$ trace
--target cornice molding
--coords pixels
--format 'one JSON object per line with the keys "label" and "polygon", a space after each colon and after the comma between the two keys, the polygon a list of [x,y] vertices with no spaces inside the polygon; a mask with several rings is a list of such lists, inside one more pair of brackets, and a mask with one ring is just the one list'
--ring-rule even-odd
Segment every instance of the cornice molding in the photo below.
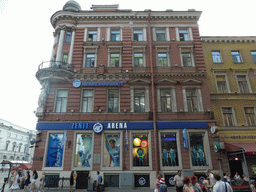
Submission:
{"label": "cornice molding", "polygon": [[202,36],[201,38],[202,42],[207,43],[251,43],[256,42],[256,36],[207,36],[209,37],[205,36]]}

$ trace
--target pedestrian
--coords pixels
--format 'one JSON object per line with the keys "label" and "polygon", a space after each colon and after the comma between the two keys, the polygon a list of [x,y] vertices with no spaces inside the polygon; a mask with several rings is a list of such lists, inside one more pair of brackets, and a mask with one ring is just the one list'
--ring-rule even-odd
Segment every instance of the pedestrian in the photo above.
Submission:
{"label": "pedestrian", "polygon": [[195,192],[192,186],[191,180],[189,176],[185,176],[183,181],[184,185],[183,188],[183,192]]}
{"label": "pedestrian", "polygon": [[70,192],[73,192],[74,182],[74,171],[71,171],[70,178]]}
{"label": "pedestrian", "polygon": [[215,182],[216,183],[213,187],[213,192],[233,192],[233,191],[229,183],[221,181],[221,178],[219,174],[215,174],[214,176]]}
{"label": "pedestrian", "polygon": [[166,179],[162,178],[160,180],[160,185],[159,186],[160,192],[167,192],[167,185],[165,184],[165,180]]}
{"label": "pedestrian", "polygon": [[25,180],[24,191],[28,191],[29,192],[29,184],[31,183],[30,180],[31,175],[30,177],[30,171],[27,171],[26,173]]}
{"label": "pedestrian", "polygon": [[240,176],[237,171],[235,175],[234,174],[234,179],[238,180],[242,178]]}
{"label": "pedestrian", "polygon": [[34,192],[35,186],[36,181],[38,177],[38,174],[36,170],[33,170],[32,180],[31,185],[31,192]]}
{"label": "pedestrian", "polygon": [[198,185],[198,181],[197,176],[193,175],[192,174],[191,179],[192,186],[195,192],[202,192],[202,190],[199,184]]}
{"label": "pedestrian", "polygon": [[14,180],[14,171],[11,171],[11,173],[9,179],[9,189],[11,187]]}
{"label": "pedestrian", "polygon": [[159,192],[160,191],[159,187],[160,183],[160,178],[161,180],[162,176],[163,175],[159,174],[156,179],[155,182],[155,188],[154,192]]}
{"label": "pedestrian", "polygon": [[100,192],[100,185],[102,182],[102,176],[101,176],[99,171],[97,171],[97,177],[96,190],[98,192]]}
{"label": "pedestrian", "polygon": [[243,180],[245,181],[249,181],[248,177],[244,174],[243,175]]}
{"label": "pedestrian", "polygon": [[210,187],[213,187],[215,183],[214,177],[213,173],[212,173],[208,170],[206,170],[205,173],[206,177],[209,177],[210,183],[209,182]]}
{"label": "pedestrian", "polygon": [[183,190],[183,177],[181,175],[181,171],[179,170],[177,174],[174,178],[174,186],[177,192],[182,192]]}
{"label": "pedestrian", "polygon": [[43,172],[41,178],[40,179],[39,188],[39,192],[44,192],[44,187],[46,183],[45,182],[45,172]]}
{"label": "pedestrian", "polygon": [[230,184],[231,183],[229,175],[228,176],[225,172],[223,175],[224,175],[224,182],[228,182]]}
{"label": "pedestrian", "polygon": [[18,172],[16,172],[18,171],[14,172],[14,180],[10,188],[11,190],[11,192],[15,191],[19,191],[20,186],[19,188],[19,186],[20,180]]}
{"label": "pedestrian", "polygon": [[250,189],[251,187],[252,192],[256,192],[255,185],[254,186],[255,182],[256,181],[252,180],[250,185]]}
{"label": "pedestrian", "polygon": [[204,186],[205,190],[202,191],[209,192],[210,192],[211,187],[210,184],[210,178],[208,177],[202,181],[202,185]]}

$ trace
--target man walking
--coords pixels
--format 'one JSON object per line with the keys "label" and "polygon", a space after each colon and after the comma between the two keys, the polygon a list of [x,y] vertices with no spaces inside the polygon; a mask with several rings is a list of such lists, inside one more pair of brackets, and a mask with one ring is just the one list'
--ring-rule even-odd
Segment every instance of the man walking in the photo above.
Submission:
{"label": "man walking", "polygon": [[100,189],[100,185],[102,182],[102,176],[101,176],[99,171],[97,171],[97,176],[98,174],[97,178],[96,189],[97,192],[100,192],[101,188]]}
{"label": "man walking", "polygon": [[214,177],[215,182],[216,182],[214,186],[213,187],[213,192],[226,192],[224,191],[229,192],[233,192],[233,191],[229,183],[221,181],[221,178],[219,174],[215,174]]}
{"label": "man walking", "polygon": [[177,174],[174,178],[174,186],[177,192],[182,192],[183,190],[183,177],[181,175],[181,171],[179,170]]}

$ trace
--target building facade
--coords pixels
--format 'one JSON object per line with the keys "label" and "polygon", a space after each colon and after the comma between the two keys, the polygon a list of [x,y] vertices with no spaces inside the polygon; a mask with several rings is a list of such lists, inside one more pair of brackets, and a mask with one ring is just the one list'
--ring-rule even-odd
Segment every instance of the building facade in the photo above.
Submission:
{"label": "building facade", "polygon": [[[0,162],[7,161],[17,162],[22,163],[32,163],[34,154],[34,148],[30,148],[30,141],[36,138],[36,131],[30,130],[13,124],[9,122],[2,119],[0,119],[0,140],[1,144],[0,149],[1,153],[0,154]],[[1,164],[1,168],[7,169],[10,168],[6,165]]]}
{"label": "building facade", "polygon": [[202,37],[202,43],[205,60],[212,107],[215,115],[217,128],[218,132],[216,134],[218,137],[220,142],[224,142],[225,146],[225,155],[227,156],[227,160],[223,159],[223,171],[233,176],[237,171],[242,177],[243,173],[251,178],[256,176],[256,162],[255,158],[256,152],[256,136],[256,126],[255,122],[256,118],[255,114],[256,100],[256,79],[255,75],[256,69],[255,65],[256,63],[256,37]]}
{"label": "building facade", "polygon": [[183,11],[154,11],[148,10],[142,11],[122,10],[118,9],[118,5],[93,5],[90,11],[82,10],[79,4],[74,1],[68,1],[61,11],[55,12],[51,18],[51,24],[55,30],[51,61],[40,65],[36,76],[42,86],[42,91],[39,97],[37,113],[38,119],[37,130],[42,132],[37,139],[41,139],[35,152],[33,169],[46,172],[46,175],[53,175],[57,177],[69,177],[71,169],[78,173],[77,188],[87,188],[87,181],[91,182],[96,179],[96,171],[101,171],[106,186],[123,188],[146,187],[154,188],[154,182],[157,174],[162,173],[168,181],[168,186],[173,186],[173,177],[179,170],[183,170],[183,175],[197,174],[200,178],[206,168],[218,173],[218,153],[213,152],[213,144],[216,140],[210,131],[210,127],[216,125],[211,108],[201,41],[197,22],[202,12],[193,10]]}

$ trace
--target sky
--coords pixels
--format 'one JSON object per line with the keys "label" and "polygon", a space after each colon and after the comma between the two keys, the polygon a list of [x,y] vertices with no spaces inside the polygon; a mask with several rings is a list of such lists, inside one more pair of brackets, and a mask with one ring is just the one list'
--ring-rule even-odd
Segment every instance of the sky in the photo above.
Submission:
{"label": "sky", "polygon": [[[34,113],[38,107],[37,103],[41,88],[41,86],[35,75],[41,62],[50,60],[53,43],[53,34],[54,30],[50,22],[50,17],[57,11],[62,9],[67,0],[46,0],[42,1],[36,0],[0,0],[0,118],[25,128],[33,130],[36,128],[37,118]],[[164,11],[171,8],[175,11],[186,11],[189,9],[194,9],[202,12],[199,22],[200,36],[256,36],[255,13],[255,0],[216,0],[212,1],[208,0],[184,0],[174,1],[168,0],[146,1],[131,0],[127,1],[121,0],[76,0],[80,5],[83,10],[90,10],[91,5],[114,4],[119,4],[119,9],[131,9],[134,11],[143,11],[148,8],[154,11]]]}

